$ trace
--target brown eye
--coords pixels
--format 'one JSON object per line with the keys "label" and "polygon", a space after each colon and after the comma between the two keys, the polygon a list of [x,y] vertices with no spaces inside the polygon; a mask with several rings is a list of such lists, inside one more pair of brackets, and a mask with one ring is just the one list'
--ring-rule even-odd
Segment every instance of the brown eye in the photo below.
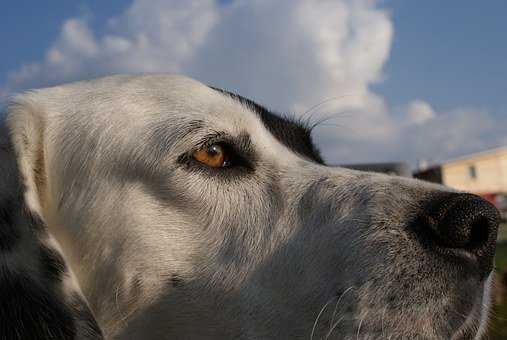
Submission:
{"label": "brown eye", "polygon": [[218,168],[228,166],[228,162],[224,148],[217,144],[215,144],[208,147],[204,148],[198,150],[193,153],[193,158],[199,162],[210,167],[214,168]]}

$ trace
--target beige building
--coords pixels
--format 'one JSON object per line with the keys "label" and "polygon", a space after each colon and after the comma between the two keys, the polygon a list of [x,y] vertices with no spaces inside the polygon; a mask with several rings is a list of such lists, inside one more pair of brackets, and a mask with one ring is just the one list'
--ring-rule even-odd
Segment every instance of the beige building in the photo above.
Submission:
{"label": "beige building", "polygon": [[504,147],[466,156],[461,158],[449,161],[441,165],[441,174],[443,184],[457,189],[482,195],[486,195],[507,194],[507,147]]}
{"label": "beige building", "polygon": [[418,170],[414,173],[414,177],[424,180],[443,184],[462,191],[469,192],[480,195],[494,204],[502,213],[504,218],[507,220],[507,147],[494,149],[479,153],[473,154],[446,162],[440,165]]}

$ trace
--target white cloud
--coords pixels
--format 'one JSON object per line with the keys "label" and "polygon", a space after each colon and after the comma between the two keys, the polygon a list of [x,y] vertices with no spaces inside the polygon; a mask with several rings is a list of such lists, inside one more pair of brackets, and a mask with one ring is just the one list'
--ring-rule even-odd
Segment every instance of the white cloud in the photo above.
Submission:
{"label": "white cloud", "polygon": [[[430,163],[436,163],[463,155],[507,144],[505,133],[507,129],[507,124],[486,111],[475,108],[460,108],[442,112],[434,112],[427,103],[420,101],[415,107],[420,108],[412,112],[406,111],[398,115],[390,114],[394,121],[391,135],[378,141],[370,139],[362,139],[355,141],[338,132],[338,137],[326,138],[322,141],[328,159],[337,159],[340,164],[343,158],[348,162],[379,161],[406,161],[415,166],[419,161],[426,161]],[[338,129],[347,130],[348,126],[343,126]],[[407,106],[413,109],[414,105]],[[414,112],[419,112],[415,115],[414,120]]]}
{"label": "white cloud", "polygon": [[432,162],[447,159],[497,146],[500,141],[498,138],[506,128],[505,124],[498,122],[489,112],[476,108],[458,108],[446,112],[436,113],[423,121],[416,121],[410,126],[399,130],[397,154],[404,155],[406,159],[414,163],[418,160],[426,160]]}
{"label": "white cloud", "polygon": [[408,116],[408,122],[411,124],[422,124],[430,120],[435,118],[435,113],[433,109],[430,104],[424,101],[420,100],[415,100],[408,104],[406,111]]}
{"label": "white cloud", "polygon": [[[387,105],[384,99],[370,90],[371,84],[383,80],[382,70],[388,58],[394,29],[389,15],[372,0],[238,0],[223,4],[210,0],[135,0],[124,13],[110,19],[105,33],[97,36],[84,18],[70,18],[63,23],[60,35],[47,51],[45,59],[39,62],[23,66],[9,75],[0,95],[27,88],[43,86],[113,73],[166,72],[186,74],[208,83],[235,91],[281,111],[293,111],[300,114],[316,104],[329,100],[309,114],[317,120],[328,115],[337,116],[316,130],[318,140],[323,147],[324,155],[332,162],[398,159],[412,159],[420,153],[442,152],[442,158],[468,145],[468,141],[459,142],[460,135],[450,133],[441,125],[459,126],[461,130],[470,132],[467,124],[476,124],[477,113],[436,113],[429,104],[421,100],[416,100],[406,106],[406,114],[400,115]],[[422,148],[418,141],[430,136],[430,141]],[[491,127],[484,127],[481,133],[487,133]],[[431,126],[431,132],[424,129]]]}

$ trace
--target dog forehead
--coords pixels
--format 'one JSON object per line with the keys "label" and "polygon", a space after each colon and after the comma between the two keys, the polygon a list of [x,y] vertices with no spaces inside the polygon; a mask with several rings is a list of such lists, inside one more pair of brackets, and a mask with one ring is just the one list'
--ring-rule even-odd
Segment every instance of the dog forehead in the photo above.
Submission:
{"label": "dog forehead", "polygon": [[[125,115],[138,119],[160,119],[166,123],[168,118],[174,128],[179,128],[178,123],[184,124],[189,120],[203,120],[210,129],[219,130],[233,134],[248,133],[252,138],[263,141],[280,142],[291,147],[295,144],[295,140],[306,134],[301,126],[279,116],[250,100],[232,93],[206,85],[196,80],[184,76],[159,74],[160,75],[128,76],[116,76],[103,78],[87,82],[78,83],[75,89],[76,95],[81,97],[84,92],[85,105],[101,105],[104,101],[96,101],[98,91],[103,97],[108,98],[110,115],[118,114],[122,121]],[[92,98],[88,98],[85,91],[79,85],[89,87],[92,92]],[[91,111],[102,111],[102,108],[91,107]]]}
{"label": "dog forehead", "polygon": [[43,101],[59,107],[55,111],[60,113],[72,111],[81,115],[104,116],[111,119],[118,119],[124,121],[125,118],[131,118],[151,120],[155,119],[174,118],[173,122],[176,127],[180,117],[192,120],[203,119],[217,125],[225,121],[224,127],[239,126],[250,126],[260,123],[259,119],[250,109],[238,102],[222,95],[210,87],[196,80],[180,75],[154,74],[133,76],[125,75],[119,75],[78,82],[38,91]]}
{"label": "dog forehead", "polygon": [[[234,136],[248,134],[252,140],[260,144],[265,144],[274,149],[281,145],[275,136],[271,133],[271,129],[265,125],[266,121],[256,108],[239,99],[243,97],[229,95],[225,92],[209,86],[190,78],[183,76],[158,76],[143,77],[132,82],[130,92],[134,94],[141,93],[143,97],[132,100],[134,105],[144,107],[132,110],[138,112],[149,111],[152,106],[154,112],[159,112],[161,116],[161,121],[168,125],[167,127],[174,129],[182,128],[190,122],[202,121],[208,131],[224,132]],[[148,113],[147,117],[152,116]]]}
{"label": "dog forehead", "polygon": [[208,86],[200,82],[181,75],[155,74],[151,75],[119,75],[78,82],[40,90],[23,95],[21,99],[35,102],[44,109],[39,111],[58,118],[54,120],[61,127],[81,127],[87,130],[111,132],[119,136],[126,135],[135,135],[143,128],[155,126],[159,129],[175,130],[183,128],[191,122],[202,121],[208,129],[233,135],[248,134],[255,143],[269,153],[278,154],[287,149],[320,163],[321,159],[311,140],[310,132],[303,126],[292,120],[283,118],[252,101],[235,94]]}
{"label": "dog forehead", "polygon": [[72,83],[31,91],[20,95],[15,99],[14,103],[32,111],[50,126],[54,125],[56,130],[69,124],[75,128],[99,131],[107,126],[109,132],[118,133],[122,131],[131,133],[136,129],[162,124],[168,129],[180,127],[190,121],[202,120],[212,128],[229,130],[235,127],[248,127],[259,125],[258,117],[240,104],[221,95],[211,88],[193,79],[178,75],[158,74],[154,75],[117,75]]}

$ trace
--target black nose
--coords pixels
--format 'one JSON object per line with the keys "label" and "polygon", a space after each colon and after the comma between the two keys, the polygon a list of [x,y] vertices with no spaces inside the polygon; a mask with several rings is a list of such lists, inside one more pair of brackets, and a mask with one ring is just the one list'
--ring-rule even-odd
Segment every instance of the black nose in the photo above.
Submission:
{"label": "black nose", "polygon": [[437,246],[451,252],[454,250],[463,254],[475,255],[483,269],[489,272],[492,268],[492,264],[495,252],[496,241],[499,223],[499,213],[494,205],[476,195],[460,193],[450,193],[433,200],[429,205],[426,212],[427,221],[430,231],[430,238]]}

